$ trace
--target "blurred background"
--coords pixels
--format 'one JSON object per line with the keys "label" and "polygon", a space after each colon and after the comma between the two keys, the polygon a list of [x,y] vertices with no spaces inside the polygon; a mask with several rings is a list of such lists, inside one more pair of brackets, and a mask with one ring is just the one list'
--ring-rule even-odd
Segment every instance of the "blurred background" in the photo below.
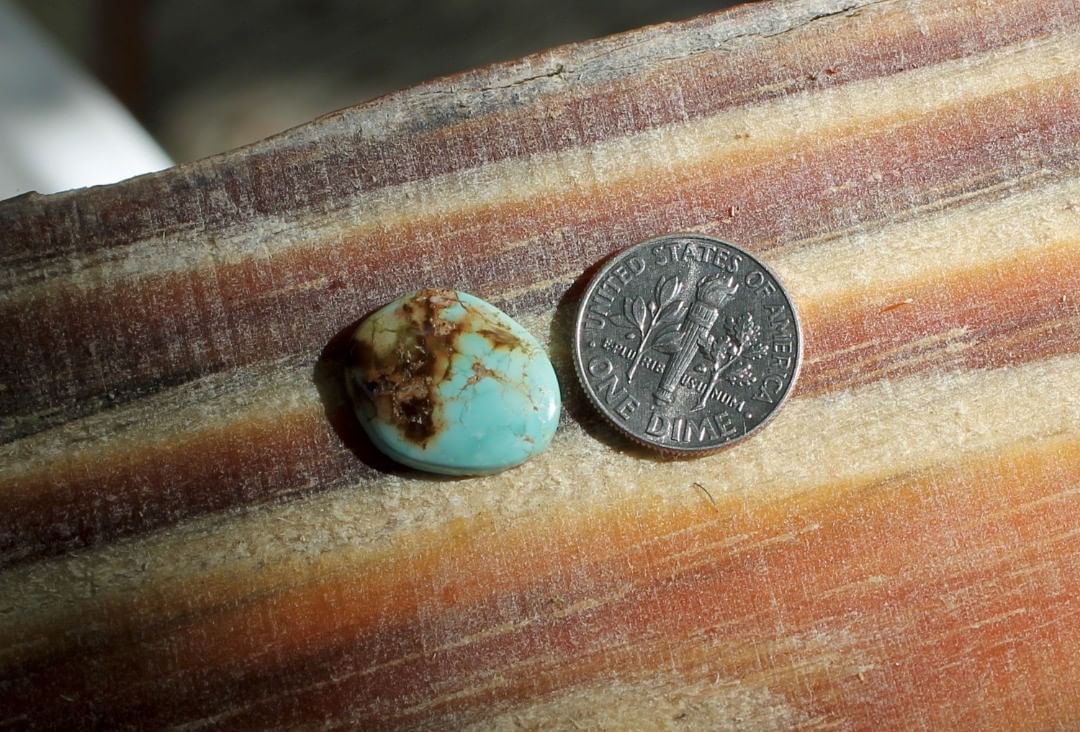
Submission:
{"label": "blurred background", "polygon": [[[389,2],[353,0],[0,0],[0,198],[34,188],[44,192],[117,179],[177,162],[191,161],[249,143],[329,112],[429,78],[496,61],[511,59],[560,44],[609,34],[656,22],[685,18],[732,4],[723,0],[400,0]],[[90,157],[82,174],[69,180],[57,172],[36,181],[32,168],[45,164],[62,166],[81,150]],[[125,135],[133,140],[130,161],[119,150]],[[55,133],[69,135],[67,142],[53,142]]]}

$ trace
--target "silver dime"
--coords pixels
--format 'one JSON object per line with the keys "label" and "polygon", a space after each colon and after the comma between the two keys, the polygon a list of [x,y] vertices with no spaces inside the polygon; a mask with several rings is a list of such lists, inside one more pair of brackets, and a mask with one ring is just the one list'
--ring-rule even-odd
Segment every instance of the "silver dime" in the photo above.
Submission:
{"label": "silver dime", "polygon": [[691,233],[669,235],[637,244],[614,257],[591,281],[580,304],[574,332],[574,358],[579,379],[590,400],[609,421],[635,441],[666,452],[684,454],[707,453],[747,436],[768,421],[790,393],[801,364],[802,337],[796,310],[777,278],[764,264],[740,248],[711,237]]}

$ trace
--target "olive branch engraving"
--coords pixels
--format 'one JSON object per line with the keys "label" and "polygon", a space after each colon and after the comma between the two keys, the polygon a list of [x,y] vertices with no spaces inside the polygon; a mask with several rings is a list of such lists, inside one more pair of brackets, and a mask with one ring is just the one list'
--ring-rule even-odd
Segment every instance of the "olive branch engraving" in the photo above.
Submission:
{"label": "olive branch engraving", "polygon": [[651,347],[655,341],[665,341],[678,336],[677,328],[686,307],[686,303],[678,298],[684,285],[677,275],[659,278],[654,287],[653,298],[647,303],[642,296],[624,298],[622,315],[616,315],[616,320],[625,321],[625,325],[635,328],[638,333],[627,336],[639,338],[638,347],[627,373],[627,383],[632,381],[647,348]]}
{"label": "olive branch engraving", "polygon": [[[768,346],[761,339],[761,326],[755,322],[751,312],[745,312],[737,317],[729,315],[725,322],[723,337],[718,338],[710,334],[706,342],[701,345],[701,350],[711,363],[702,368],[710,373],[710,379],[698,403],[691,411],[696,411],[705,408],[711,393],[725,374],[728,382],[734,385],[745,387],[758,381],[753,369],[753,362],[758,361],[768,353]],[[728,372],[733,366],[737,368]]]}

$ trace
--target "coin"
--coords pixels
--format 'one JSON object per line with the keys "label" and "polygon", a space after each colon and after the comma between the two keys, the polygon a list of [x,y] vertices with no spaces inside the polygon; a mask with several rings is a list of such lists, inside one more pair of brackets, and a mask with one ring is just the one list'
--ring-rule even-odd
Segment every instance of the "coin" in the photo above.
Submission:
{"label": "coin", "polygon": [[677,233],[642,242],[613,257],[591,280],[579,306],[574,334],[574,358],[578,377],[590,401],[614,426],[638,443],[669,453],[706,454],[746,437],[767,423],[790,394],[801,364],[802,336],[795,307],[774,273],[761,261],[730,243],[698,234]]}

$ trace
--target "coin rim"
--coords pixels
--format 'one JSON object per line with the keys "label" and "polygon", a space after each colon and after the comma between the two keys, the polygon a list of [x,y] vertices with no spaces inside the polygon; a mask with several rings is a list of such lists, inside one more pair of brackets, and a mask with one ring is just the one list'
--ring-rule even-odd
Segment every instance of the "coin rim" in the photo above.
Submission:
{"label": "coin rim", "polygon": [[[668,455],[686,457],[712,454],[726,449],[753,435],[770,422],[783,407],[793,391],[800,375],[803,361],[804,339],[798,311],[794,298],[773,269],[755,255],[732,243],[715,237],[694,232],[676,232],[650,238],[629,246],[611,255],[608,262],[593,276],[581,298],[574,324],[572,349],[576,375],[584,393],[594,409],[622,434],[630,438],[633,442]],[[773,278],[790,307],[798,340],[798,346],[795,367],[786,390],[769,414],[759,423],[743,434],[719,445],[704,447],[674,447],[655,443],[631,432],[609,415],[594,393],[583,369],[580,345],[580,334],[589,298],[606,274],[634,250],[674,238],[692,238],[720,244],[731,248],[752,260]]]}

